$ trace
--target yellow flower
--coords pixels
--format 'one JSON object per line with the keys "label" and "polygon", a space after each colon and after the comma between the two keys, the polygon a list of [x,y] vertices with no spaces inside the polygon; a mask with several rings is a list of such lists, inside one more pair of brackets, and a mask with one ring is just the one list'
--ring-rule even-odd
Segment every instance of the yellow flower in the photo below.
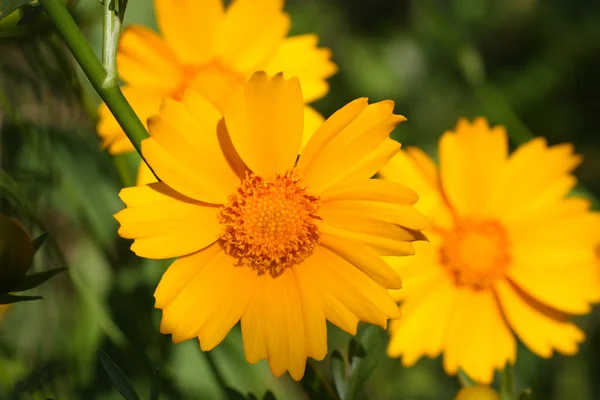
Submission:
{"label": "yellow flower", "polygon": [[457,394],[453,400],[500,400],[500,398],[494,390],[489,387],[485,386],[475,386],[473,387],[466,387],[461,389]]}
{"label": "yellow flower", "polygon": [[395,156],[380,173],[386,180],[403,182],[420,195],[416,208],[432,219],[432,228],[425,232],[432,243],[417,243],[415,257],[385,259],[404,279],[403,289],[392,294],[401,303],[402,319],[391,324],[391,338],[388,349],[389,356],[402,356],[403,365],[411,366],[423,355],[434,357],[444,352],[444,369],[451,375],[460,367],[472,378],[483,383],[491,382],[494,369],[516,360],[515,333],[531,351],[542,357],[550,357],[554,350],[566,355],[575,354],[585,334],[568,320],[569,315],[589,313],[590,303],[599,301],[600,285],[594,258],[594,245],[600,238],[600,216],[590,211],[589,201],[580,197],[565,197],[577,182],[571,172],[581,161],[569,144],[548,147],[543,138],[533,139],[508,156],[507,136],[503,126],[489,127],[486,119],[480,118],[471,123],[460,119],[454,132],[445,132],[439,143],[440,171],[421,150],[410,148]]}
{"label": "yellow flower", "polygon": [[0,319],[2,319],[4,315],[8,310],[10,307],[10,305],[0,305]]}
{"label": "yellow flower", "polygon": [[307,356],[322,360],[327,353],[326,319],[353,335],[360,320],[386,327],[388,318],[399,318],[398,308],[385,288],[400,288],[400,278],[379,256],[414,254],[412,241],[423,239],[421,231],[429,221],[412,207],[418,196],[398,183],[370,179],[401,147],[388,137],[392,129],[406,118],[393,114],[393,101],[368,104],[366,98],[355,100],[334,114],[316,131],[299,156],[304,119],[302,95],[298,78],[284,80],[281,73],[270,79],[265,72],[258,72],[234,94],[221,119],[219,112],[195,92],[189,90],[181,103],[166,98],[158,116],[149,119],[150,138],[143,142],[142,152],[162,182],[123,189],[120,196],[128,207],[116,215],[122,237],[135,239],[131,249],[139,256],[150,258],[179,257],[163,276],[155,293],[156,307],[163,310],[161,332],[171,333],[174,343],[197,337],[203,350],[209,350],[217,345],[240,319],[246,358],[251,364],[267,358],[272,372],[278,377],[287,370],[296,381],[303,376]]}
{"label": "yellow flower", "polygon": [[[254,71],[264,70],[271,75],[282,72],[287,76],[297,76],[301,83],[305,102],[311,102],[324,96],[328,90],[326,79],[337,71],[336,65],[330,61],[330,50],[317,47],[318,37],[312,33],[285,38],[291,26],[289,16],[282,11],[284,0],[235,0],[224,10],[223,0],[154,0],[157,22],[163,37],[142,26],[136,25],[130,26],[123,33],[118,47],[117,60],[120,77],[126,82],[123,92],[142,122],[146,124],[147,118],[156,113],[164,96],[180,101],[186,89],[191,88],[199,92],[218,109],[222,111],[234,89],[247,80]],[[97,129],[105,145],[113,155],[133,151],[133,147],[104,103],[99,109],[100,121]],[[311,132],[322,123],[323,119],[315,110],[306,106],[306,130]],[[144,170],[146,180],[155,179]]]}

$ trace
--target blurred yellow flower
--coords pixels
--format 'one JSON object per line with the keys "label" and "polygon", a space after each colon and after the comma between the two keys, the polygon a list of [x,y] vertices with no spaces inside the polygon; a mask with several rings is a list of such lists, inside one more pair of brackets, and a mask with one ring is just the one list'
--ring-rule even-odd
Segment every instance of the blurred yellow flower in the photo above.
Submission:
{"label": "blurred yellow flower", "polygon": [[8,310],[10,306],[11,305],[0,305],[0,320]]}
{"label": "blurred yellow flower", "polygon": [[402,356],[403,365],[411,366],[422,356],[434,357],[444,352],[444,369],[451,375],[460,367],[472,378],[483,383],[491,383],[494,369],[516,360],[515,333],[531,351],[542,357],[550,357],[554,350],[566,355],[575,354],[585,334],[568,320],[569,315],[589,313],[591,304],[600,300],[600,285],[597,265],[594,261],[594,245],[600,238],[600,216],[590,211],[590,202],[583,197],[565,197],[577,182],[571,172],[581,161],[569,143],[549,147],[543,138],[533,139],[508,156],[507,134],[502,126],[490,127],[485,119],[479,117],[472,124],[461,118],[453,132],[445,132],[439,143],[440,171],[422,151],[412,147],[396,155],[380,173],[385,179],[403,182],[421,196],[415,207],[431,218],[432,228],[425,232],[432,243],[417,243],[415,257],[385,259],[403,278],[404,288],[392,294],[401,303],[402,319],[391,324],[391,338],[388,349],[389,356]]}
{"label": "blurred yellow flower", "polygon": [[246,358],[251,364],[267,358],[272,372],[278,377],[287,370],[296,381],[303,376],[307,356],[322,360],[327,352],[326,319],[353,335],[360,320],[386,327],[387,319],[399,317],[398,309],[386,288],[401,288],[400,278],[379,256],[414,254],[412,241],[423,239],[420,230],[428,226],[428,220],[413,208],[417,194],[398,183],[370,179],[401,147],[388,137],[392,129],[406,118],[393,114],[393,101],[368,104],[367,99],[357,99],[336,112],[315,132],[298,157],[302,139],[304,119],[301,87],[297,77],[285,81],[280,73],[272,78],[260,71],[234,93],[221,119],[220,113],[198,93],[189,90],[181,102],[165,99],[158,115],[149,119],[150,138],[142,143],[142,152],[162,182],[123,189],[120,196],[128,207],[116,215],[122,237],[135,239],[131,249],[140,256],[150,258],[179,257],[163,276],[155,293],[156,307],[163,310],[161,332],[171,334],[174,343],[197,337],[203,351],[216,347],[240,319]]}
{"label": "blurred yellow flower", "polygon": [[472,387],[465,387],[460,390],[455,397],[454,400],[500,400],[499,396],[494,390],[489,387],[485,386],[476,386]]}
{"label": "blurred yellow flower", "polygon": [[[124,30],[118,47],[117,60],[120,77],[126,83],[122,90],[142,122],[146,124],[147,118],[156,113],[164,96],[180,101],[186,89],[191,88],[199,92],[221,112],[234,89],[246,81],[254,71],[264,70],[271,75],[281,72],[287,77],[297,76],[302,84],[304,102],[308,103],[324,96],[329,91],[326,79],[337,71],[336,65],[330,61],[330,50],[317,47],[318,36],[311,34],[298,35],[286,38],[290,25],[290,16],[282,11],[284,0],[233,0],[225,10],[222,0],[154,0],[157,21],[162,37],[145,27],[133,25]],[[135,150],[106,106],[102,104],[99,109],[100,118],[98,131],[103,140],[103,145],[114,155]],[[324,120],[315,110],[307,106],[305,119],[307,131],[313,132]],[[154,180],[153,176],[144,171],[146,180]]]}

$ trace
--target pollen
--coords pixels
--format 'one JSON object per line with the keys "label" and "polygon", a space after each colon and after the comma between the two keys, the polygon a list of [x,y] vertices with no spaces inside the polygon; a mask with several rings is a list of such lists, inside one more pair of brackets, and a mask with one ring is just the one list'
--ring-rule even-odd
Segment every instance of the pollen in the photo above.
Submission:
{"label": "pollen", "polygon": [[465,219],[458,222],[452,231],[446,232],[439,253],[440,261],[452,278],[456,286],[467,286],[478,291],[490,288],[494,281],[503,276],[510,262],[509,242],[504,228],[497,221],[489,220]]}
{"label": "pollen", "polygon": [[268,273],[275,277],[279,275],[287,268],[299,264],[311,254],[319,241],[319,233],[316,221],[320,219],[316,214],[319,207],[319,197],[309,195],[293,169],[284,174],[275,176],[273,180],[267,180],[253,173],[249,173],[235,193],[228,198],[229,202],[222,207],[218,216],[223,228],[220,238],[220,242],[226,252],[239,260],[239,264],[249,266],[261,274]]}

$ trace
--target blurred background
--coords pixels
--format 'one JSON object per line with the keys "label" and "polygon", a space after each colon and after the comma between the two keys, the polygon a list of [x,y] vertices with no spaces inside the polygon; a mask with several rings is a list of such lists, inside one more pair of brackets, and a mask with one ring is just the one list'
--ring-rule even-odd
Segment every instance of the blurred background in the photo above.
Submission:
{"label": "blurred background", "polygon": [[[158,331],[160,311],[154,309],[153,290],[169,262],[137,259],[129,250],[130,242],[119,238],[113,214],[123,207],[117,195],[121,186],[134,184],[137,154],[112,158],[102,150],[95,129],[98,98],[43,15],[33,14],[26,25],[16,26],[14,14],[0,22],[0,212],[19,219],[33,237],[47,230],[51,235],[35,257],[33,271],[68,266],[69,270],[34,290],[46,299],[14,305],[0,318],[0,399],[9,398],[17,389],[27,393],[22,399],[121,399],[97,360],[97,350],[103,350],[122,368],[142,397],[147,398],[156,367],[160,367],[162,399],[225,399],[196,340],[177,345]],[[492,124],[505,124],[516,146],[533,135],[546,137],[550,143],[573,142],[586,161],[576,172],[583,186],[600,196],[600,78],[600,5],[597,1],[531,0],[287,0],[286,9],[292,16],[292,33],[317,32],[321,45],[330,47],[341,71],[331,79],[331,93],[314,105],[326,116],[357,97],[367,96],[372,100],[395,99],[396,111],[409,119],[393,133],[404,145],[417,145],[435,157],[437,140],[442,131],[453,128],[458,117],[487,116]],[[578,355],[541,360],[520,346],[516,374],[518,387],[531,387],[537,400],[600,399],[600,315],[597,311],[577,321],[589,336]],[[459,386],[455,378],[444,375],[440,360],[423,359],[413,368],[403,369],[398,361],[384,358],[385,334],[382,330],[373,351],[382,356],[365,388],[365,399],[451,399]],[[265,362],[250,366],[244,358],[238,326],[211,355],[228,385],[245,394],[253,393],[260,398],[269,389],[280,399],[306,398],[301,385],[286,377],[273,379]],[[102,7],[98,0],[81,0],[72,4],[73,14],[98,53],[100,51]],[[139,23],[156,28],[151,0],[129,2],[124,24]],[[346,351],[349,336],[330,326],[329,348]],[[329,378],[329,360],[311,365],[307,380],[317,372]]]}

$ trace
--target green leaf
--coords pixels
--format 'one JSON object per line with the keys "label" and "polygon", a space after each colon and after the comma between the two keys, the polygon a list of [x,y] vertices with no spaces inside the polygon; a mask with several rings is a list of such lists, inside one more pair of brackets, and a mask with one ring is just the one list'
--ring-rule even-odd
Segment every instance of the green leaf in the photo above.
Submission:
{"label": "green leaf", "polygon": [[263,400],[276,400],[276,398],[274,394],[269,390],[270,391],[267,391],[263,397]]}
{"label": "green leaf", "polygon": [[459,368],[458,371],[457,375],[459,382],[462,387],[472,387],[476,385],[475,381],[472,380],[463,370]]}
{"label": "green leaf", "polygon": [[18,296],[10,294],[2,294],[4,295],[0,295],[0,305],[12,304],[14,303],[26,301],[39,300],[43,299],[43,297],[39,296]]}
{"label": "green leaf", "polygon": [[501,381],[500,394],[501,400],[513,400],[515,397],[514,371],[513,364],[507,363],[501,377]]}
{"label": "green leaf", "polygon": [[237,390],[227,387],[225,389],[227,399],[232,400],[246,400],[246,397],[237,391]]}
{"label": "green leaf", "polygon": [[0,19],[2,19],[3,18],[17,9],[32,2],[32,0],[0,0]]}
{"label": "green leaf", "polygon": [[249,393],[246,399],[247,400],[258,400],[258,399],[254,394],[250,393]]}
{"label": "green leaf", "polygon": [[98,357],[104,369],[112,382],[124,399],[129,400],[140,400],[138,395],[122,371],[107,354],[102,351],[98,351]]}
{"label": "green leaf", "polygon": [[528,388],[521,390],[517,398],[517,400],[531,400],[533,399],[532,390]]}
{"label": "green leaf", "polygon": [[67,269],[68,268],[59,268],[45,271],[38,273],[26,275],[17,285],[14,289],[11,289],[11,291],[16,292],[20,292],[32,289],[40,285],[59,273]]}
{"label": "green leaf", "polygon": [[[360,330],[357,336],[357,345],[355,350],[353,350],[353,357],[350,361],[350,369],[346,392],[345,400],[352,400],[362,398],[362,389],[367,380],[377,365],[384,351],[386,340],[383,329],[370,325]],[[359,356],[364,354],[364,357]]]}
{"label": "green leaf", "polygon": [[347,382],[346,362],[342,354],[338,350],[334,350],[330,357],[333,378],[336,389],[338,394],[341,399],[345,399]]}
{"label": "green leaf", "polygon": [[36,238],[32,241],[32,243],[34,250],[34,254],[36,253],[43,244],[45,241],[48,235],[48,232],[46,231],[41,234]]}
{"label": "green leaf", "polygon": [[350,341],[349,345],[348,356],[351,363],[355,357],[362,358],[366,357],[366,352],[363,346],[354,338]]}
{"label": "green leaf", "polygon": [[152,385],[150,397],[150,400],[159,400],[160,392],[160,373],[159,368],[156,368]]}

